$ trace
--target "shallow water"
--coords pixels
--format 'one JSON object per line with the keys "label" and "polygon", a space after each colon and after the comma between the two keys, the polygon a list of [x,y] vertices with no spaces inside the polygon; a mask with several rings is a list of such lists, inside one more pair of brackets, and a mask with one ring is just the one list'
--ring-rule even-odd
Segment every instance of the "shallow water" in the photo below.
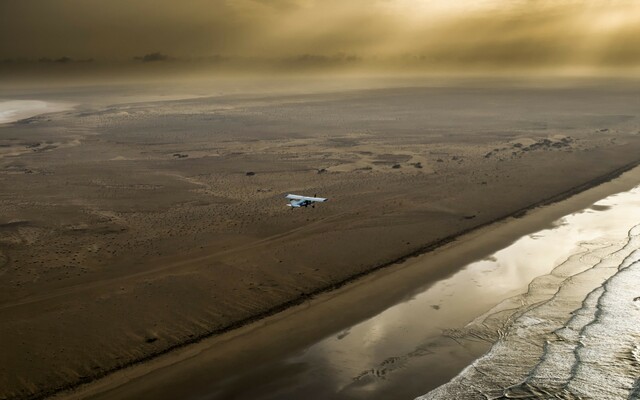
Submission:
{"label": "shallow water", "polygon": [[640,354],[640,224],[640,189],[609,197],[599,202],[592,209],[563,218],[559,227],[541,235],[544,243],[557,237],[573,241],[575,251],[548,274],[536,278],[525,293],[502,302],[489,312],[467,325],[461,337],[478,331],[499,332],[498,339],[487,354],[476,361],[450,382],[425,395],[420,399],[499,399],[504,398],[537,399],[557,398],[564,399],[616,399],[639,398]]}

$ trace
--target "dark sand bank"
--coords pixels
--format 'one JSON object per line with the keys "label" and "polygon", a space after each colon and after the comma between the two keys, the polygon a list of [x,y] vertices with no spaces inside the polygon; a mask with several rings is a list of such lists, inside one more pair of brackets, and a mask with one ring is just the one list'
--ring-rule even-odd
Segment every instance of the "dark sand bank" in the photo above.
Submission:
{"label": "dark sand bank", "polygon": [[[607,181],[637,163],[640,146],[637,97],[632,89],[494,89],[426,88],[364,91],[335,94],[247,98],[231,97],[117,106],[57,114],[0,127],[0,250],[3,262],[0,272],[0,334],[6,349],[0,357],[0,397],[39,398],[79,384],[274,313],[402,259],[437,247],[459,234]],[[316,209],[292,212],[284,206],[282,195],[287,192],[317,193],[333,200]]]}

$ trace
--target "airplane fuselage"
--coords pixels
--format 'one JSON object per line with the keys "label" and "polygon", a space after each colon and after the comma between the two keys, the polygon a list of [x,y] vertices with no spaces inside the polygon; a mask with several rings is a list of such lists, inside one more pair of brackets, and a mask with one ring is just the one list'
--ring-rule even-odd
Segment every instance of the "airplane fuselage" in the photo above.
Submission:
{"label": "airplane fuselage", "polygon": [[294,208],[306,207],[310,206],[314,207],[315,203],[327,201],[329,199],[324,198],[304,196],[298,195],[289,194],[285,197],[291,201],[287,206]]}

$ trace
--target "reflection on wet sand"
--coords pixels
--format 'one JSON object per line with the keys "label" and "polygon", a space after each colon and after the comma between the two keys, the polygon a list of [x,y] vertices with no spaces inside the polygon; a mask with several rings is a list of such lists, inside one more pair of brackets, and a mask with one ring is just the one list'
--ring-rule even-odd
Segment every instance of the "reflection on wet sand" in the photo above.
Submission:
{"label": "reflection on wet sand", "polygon": [[636,283],[640,273],[640,225],[636,225],[640,220],[640,188],[607,198],[581,213],[570,215],[561,221],[562,225],[549,238],[561,234],[579,244],[580,248],[546,275],[539,276],[531,282],[527,292],[505,301],[461,330],[462,338],[475,331],[499,332],[499,337],[490,352],[475,362],[449,383],[426,395],[422,399],[466,398],[470,399],[501,398],[637,398],[637,385],[640,329],[637,323],[640,310],[634,298],[637,294]]}
{"label": "reflection on wet sand", "polygon": [[[413,376],[413,379],[400,377],[399,381],[419,381],[420,372],[430,375],[451,356],[458,357],[467,352],[472,354],[483,347],[483,343],[493,342],[502,331],[503,318],[495,319],[488,325],[489,318],[482,319],[462,328],[468,321],[502,300],[523,292],[534,278],[551,273],[566,260],[573,260],[577,253],[577,263],[583,266],[587,257],[598,257],[596,249],[611,250],[618,247],[617,242],[624,239],[634,219],[629,217],[636,213],[640,219],[640,191],[635,190],[600,201],[591,208],[568,216],[558,221],[555,227],[523,237],[508,247],[483,260],[472,263],[450,278],[440,281],[410,300],[392,307],[374,317],[313,346],[289,361],[311,366],[306,378],[315,385],[319,377],[326,377],[325,383],[332,382],[336,391],[346,397],[365,397],[369,393],[383,394],[397,384],[395,374]],[[507,303],[511,306],[521,301],[522,297],[518,296]],[[505,307],[498,306],[494,313],[499,314]]]}
{"label": "reflection on wet sand", "polygon": [[[482,260],[471,263],[454,275],[438,282],[408,300],[391,307],[367,320],[342,330],[295,355],[235,376],[216,385],[214,398],[220,398],[249,395],[254,398],[324,398],[354,398],[383,397],[393,395],[408,396],[433,382],[444,382],[460,362],[471,361],[488,349],[489,345],[505,334],[510,319],[522,305],[534,305],[557,290],[557,285],[573,274],[585,270],[590,265],[622,247],[632,222],[640,219],[640,190],[636,189],[623,194],[611,196],[580,212],[569,215],[557,221],[553,227],[522,237],[511,245]],[[438,398],[461,395],[442,388],[432,394]],[[515,350],[533,357],[535,353],[519,347]],[[596,278],[601,279],[601,270],[593,269]],[[521,358],[513,363],[521,369]]]}

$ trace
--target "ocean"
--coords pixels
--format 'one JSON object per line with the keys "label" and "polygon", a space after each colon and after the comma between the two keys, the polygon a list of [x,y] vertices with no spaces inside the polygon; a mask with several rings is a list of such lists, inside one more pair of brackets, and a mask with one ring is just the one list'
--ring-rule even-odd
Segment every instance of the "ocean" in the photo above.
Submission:
{"label": "ocean", "polygon": [[640,190],[636,189],[608,197],[590,208],[563,218],[551,232],[539,234],[538,241],[568,240],[575,242],[579,248],[548,273],[535,278],[524,293],[505,300],[458,332],[459,337],[471,336],[494,337],[495,341],[489,352],[474,362],[450,382],[419,398],[423,400],[460,398],[469,399],[640,399]]}

